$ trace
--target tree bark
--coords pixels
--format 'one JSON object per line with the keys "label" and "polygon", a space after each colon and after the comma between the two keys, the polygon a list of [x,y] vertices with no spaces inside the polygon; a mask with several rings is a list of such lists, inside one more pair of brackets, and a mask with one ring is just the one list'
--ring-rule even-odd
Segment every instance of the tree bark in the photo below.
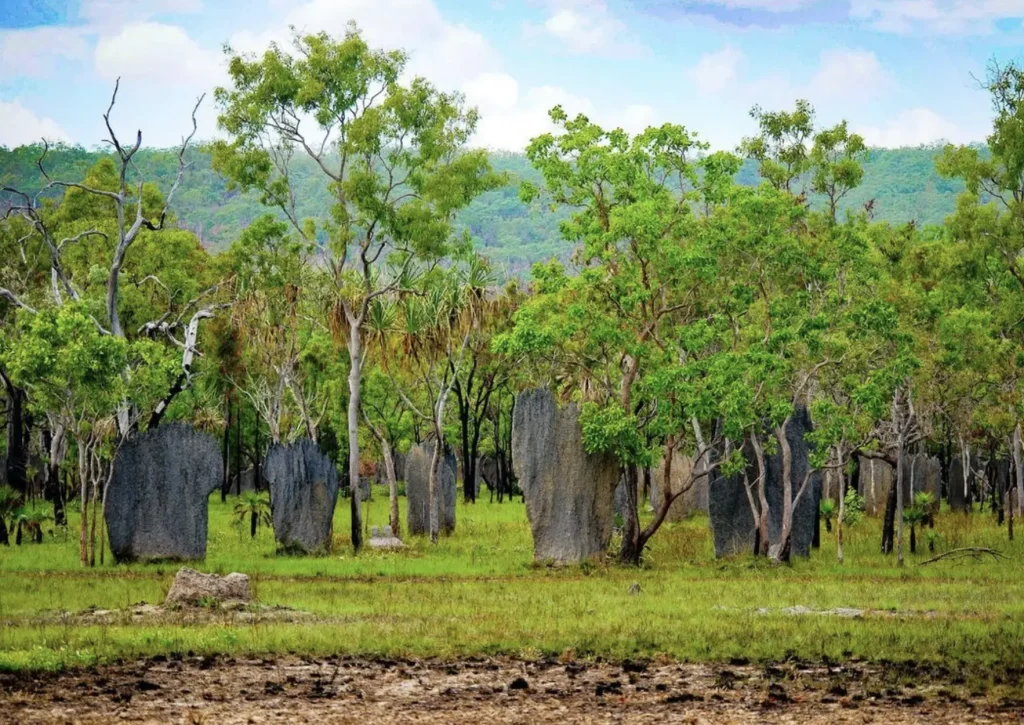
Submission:
{"label": "tree bark", "polygon": [[44,498],[52,503],[54,508],[54,521],[56,526],[67,526],[67,519],[64,504],[64,498],[59,478],[60,474],[60,464],[63,458],[64,447],[63,442],[65,433],[59,424],[43,432],[43,444],[49,455],[44,486]]}
{"label": "tree bark", "polygon": [[[640,566],[643,546],[641,539],[637,507],[637,470],[635,466],[627,465],[622,470],[623,485],[626,491],[626,511],[619,557],[622,564],[633,566]],[[663,499],[662,504],[671,500],[671,490],[668,484],[671,467],[670,460],[666,465],[666,482],[664,486],[667,490],[662,492]]]}
{"label": "tree bark", "polygon": [[792,453],[787,434],[787,429],[791,416],[786,418],[775,433],[780,449],[782,464],[783,504],[780,545],[778,560],[784,562],[788,562],[790,558],[792,530],[793,506],[792,467]]}
{"label": "tree bark", "polygon": [[24,407],[25,401],[25,395],[24,391],[14,386],[8,378],[0,371],[1,376],[7,391],[8,405],[7,438],[6,479],[10,486],[23,495],[27,494],[28,490],[27,479],[27,464],[28,448],[26,441],[27,418]]}
{"label": "tree bark", "polygon": [[842,564],[844,560],[843,538],[844,528],[846,485],[846,476],[843,461],[842,448],[836,447],[837,471],[839,483],[839,502],[837,522],[837,559],[838,563]]}
{"label": "tree bark", "polygon": [[362,547],[363,542],[362,531],[362,512],[359,481],[360,450],[358,436],[358,430],[361,401],[360,397],[361,375],[361,342],[359,325],[350,317],[349,342],[350,370],[348,378],[349,396],[347,416],[349,443],[349,484],[351,495],[350,507],[351,513],[351,533],[353,549],[358,553]]}
{"label": "tree bark", "polygon": [[221,503],[226,502],[231,480],[230,473],[230,432],[232,420],[232,409],[230,395],[227,398],[227,414],[225,422],[222,445],[223,475],[221,489]]}

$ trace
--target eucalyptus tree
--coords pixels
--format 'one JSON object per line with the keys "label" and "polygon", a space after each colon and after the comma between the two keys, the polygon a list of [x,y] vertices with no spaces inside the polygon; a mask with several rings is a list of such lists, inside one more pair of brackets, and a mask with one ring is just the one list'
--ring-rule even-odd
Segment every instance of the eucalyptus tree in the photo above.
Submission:
{"label": "eucalyptus tree", "polygon": [[263,216],[249,226],[229,251],[236,300],[231,317],[238,332],[244,371],[235,383],[267,424],[272,444],[291,440],[301,434],[317,442],[319,427],[326,411],[327,397],[321,374],[329,356],[326,346],[328,331],[319,272],[311,264],[313,245],[291,233],[288,224],[271,216]]}
{"label": "eucalyptus tree", "polygon": [[[631,137],[620,129],[606,130],[581,115],[571,119],[557,106],[550,114],[560,133],[540,135],[531,141],[526,154],[541,173],[547,195],[570,214],[560,227],[567,243],[577,246],[572,262],[580,270],[573,276],[558,262],[534,267],[534,295],[517,310],[514,328],[495,341],[500,353],[528,355],[538,375],[582,402],[581,423],[586,449],[614,453],[622,468],[627,496],[621,561],[638,565],[647,542],[659,529],[671,504],[701,475],[708,475],[723,462],[711,458],[722,432],[711,424],[720,417],[717,402],[726,388],[714,365],[715,346],[706,322],[709,295],[713,297],[716,265],[699,232],[703,221],[694,210],[715,208],[739,162],[725,163],[718,154],[703,162],[704,178],[700,179],[698,155],[707,147],[681,126],[666,124]],[[695,462],[688,480],[664,499],[652,522],[641,530],[638,510],[637,467],[651,465],[659,452],[668,461],[676,450],[691,454]],[[520,192],[527,201],[536,198],[540,190],[526,183]]]}
{"label": "eucalyptus tree", "polygon": [[[514,313],[523,295],[514,281],[499,290],[493,291],[480,286],[484,279],[469,283],[480,291],[482,295],[477,324],[472,327],[461,366],[452,368],[453,386],[458,415],[463,478],[464,498],[466,502],[475,502],[477,494],[477,482],[479,478],[478,463],[481,439],[487,420],[487,413],[492,395],[509,382],[521,362],[517,356],[496,354],[492,348],[493,338],[509,328]],[[486,268],[481,264],[477,273],[483,273]]]}
{"label": "eucalyptus tree", "polygon": [[[964,273],[953,279],[974,280],[986,298],[983,311],[990,315],[999,335],[1013,342],[1017,352],[1012,358],[1019,358],[1024,344],[1024,333],[1018,321],[1024,288],[1024,116],[1024,68],[1018,63],[999,64],[993,60],[982,86],[990,93],[994,115],[992,132],[987,140],[987,153],[976,146],[947,146],[937,163],[938,171],[946,177],[963,179],[966,187],[955,212],[946,223],[953,250],[965,263],[959,268]],[[1018,516],[1024,515],[1024,463],[1021,439],[1022,398],[1016,372],[1005,380],[1011,391],[1006,409],[1015,418],[1011,449],[1015,461]],[[971,307],[983,307],[972,300]]]}
{"label": "eucalyptus tree", "polygon": [[[339,41],[323,33],[294,37],[294,55],[273,44],[259,57],[229,51],[232,88],[218,88],[215,95],[221,111],[218,124],[231,140],[214,145],[215,166],[241,188],[259,190],[263,203],[277,208],[299,237],[315,246],[335,285],[335,327],[345,338],[349,356],[347,432],[351,491],[358,491],[360,399],[366,318],[374,300],[402,288],[412,260],[444,257],[451,237],[453,216],[478,194],[498,184],[484,152],[463,149],[476,127],[477,112],[466,108],[460,95],[440,92],[420,77],[404,83],[405,53],[371,49],[353,24]],[[297,153],[310,158],[320,173],[318,180],[330,193],[332,203],[315,218],[302,218],[290,164]],[[353,547],[358,550],[362,543],[360,496],[351,496]]]}
{"label": "eucalyptus tree", "polygon": [[428,424],[434,444],[428,480],[429,524],[431,540],[436,543],[439,533],[439,502],[438,483],[446,442],[447,404],[456,383],[456,373],[463,366],[471,337],[480,333],[487,307],[492,303],[485,297],[492,278],[484,260],[465,250],[448,269],[435,266],[416,275],[409,290],[394,300],[381,301],[381,305],[393,304],[398,344],[402,351],[402,369],[397,371],[391,363],[386,368],[393,384],[412,415]]}
{"label": "eucalyptus tree", "polygon": [[[81,181],[53,179],[46,169],[49,146],[44,140],[36,164],[43,183],[35,193],[6,186],[1,189],[10,199],[3,219],[19,217],[32,232],[18,240],[22,244],[37,244],[47,256],[53,305],[89,301],[88,313],[101,333],[128,340],[130,331],[124,318],[123,276],[131,260],[129,254],[148,234],[170,232],[173,219],[169,208],[189,166],[187,154],[197,128],[195,116],[203,97],[198,100],[191,114],[192,128],[178,149],[176,174],[165,196],[147,182],[134,161],[142,145],[143,135],[139,130],[129,142],[122,142],[115,131],[112,119],[119,89],[118,80],[103,118],[113,158],[102,161],[89,177]],[[207,304],[215,286],[188,299],[181,290],[149,271],[130,280],[136,287],[153,286],[158,297],[167,301],[152,318],[140,320],[136,336],[146,336],[170,341],[182,349],[178,373],[168,380],[164,394],[151,412],[148,425],[157,426],[171,403],[190,380],[197,349],[198,328],[202,320],[211,318],[220,305]],[[141,411],[135,401],[125,400],[117,414],[120,435],[128,436],[137,425]],[[102,313],[93,311],[92,294],[83,290],[97,265],[103,266],[101,302]],[[73,257],[83,255],[85,246],[100,252],[75,276]],[[27,307],[12,290],[0,286],[0,293],[20,307]],[[42,202],[53,191],[65,192],[58,202]],[[129,379],[134,373],[130,363],[122,373]]]}
{"label": "eucalyptus tree", "polygon": [[[15,334],[1,342],[0,358],[16,384],[26,389],[35,408],[52,416],[72,440],[77,450],[78,472],[81,489],[80,560],[83,566],[94,565],[97,510],[105,494],[106,473],[111,467],[102,465],[101,458],[111,459],[113,420],[126,393],[121,376],[129,354],[128,343],[122,338],[101,333],[82,303],[70,302],[59,307],[46,307],[35,313],[24,310],[20,313]],[[91,504],[93,510],[91,548],[89,533]]]}
{"label": "eucalyptus tree", "polygon": [[361,397],[361,412],[365,426],[379,446],[389,492],[389,522],[396,538],[401,536],[401,524],[399,512],[399,496],[395,457],[401,447],[407,446],[412,437],[412,413],[407,406],[402,393],[395,385],[392,377],[384,368],[387,364],[383,358],[401,354],[388,341],[394,331],[390,324],[381,320],[379,316],[383,311],[383,305],[374,305],[377,309],[370,311],[371,348],[375,339],[384,342],[380,349],[383,361],[371,364],[365,369],[364,386]]}

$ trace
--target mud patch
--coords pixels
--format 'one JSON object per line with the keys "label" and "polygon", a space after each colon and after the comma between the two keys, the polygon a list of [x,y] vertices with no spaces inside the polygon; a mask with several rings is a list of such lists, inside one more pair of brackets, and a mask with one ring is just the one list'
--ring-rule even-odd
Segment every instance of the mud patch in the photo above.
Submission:
{"label": "mud patch", "polygon": [[46,612],[27,621],[32,624],[42,625],[51,624],[86,626],[182,624],[186,625],[219,624],[250,624],[263,622],[284,623],[297,623],[319,621],[315,615],[285,607],[270,606],[241,602],[213,603],[209,606],[153,605],[142,602],[125,609],[89,609],[79,612]]}
{"label": "mud patch", "polygon": [[383,722],[396,723],[652,723],[717,722],[758,723],[768,720],[805,723],[928,722],[932,725],[970,721],[1003,721],[1024,715],[1022,702],[968,693],[924,673],[854,665],[688,665],[658,661],[610,663],[484,659],[458,661],[368,660],[342,657],[257,659],[157,657],[149,660],[53,675],[0,675],[0,697],[5,703],[0,720],[36,724],[129,721],[135,723],[275,723],[314,722],[318,724]]}

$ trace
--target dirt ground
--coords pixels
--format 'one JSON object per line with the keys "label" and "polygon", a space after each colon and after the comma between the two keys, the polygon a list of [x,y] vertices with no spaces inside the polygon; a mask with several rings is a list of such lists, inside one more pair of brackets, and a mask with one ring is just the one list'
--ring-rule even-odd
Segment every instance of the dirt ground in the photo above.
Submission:
{"label": "dirt ground", "polygon": [[239,723],[357,723],[361,725],[423,723],[490,725],[509,723],[884,723],[1022,722],[1024,702],[969,691],[953,677],[893,671],[858,665],[828,666],[789,664],[761,667],[738,662],[726,666],[688,665],[661,662],[589,663],[570,661],[526,662],[504,659],[457,662],[287,658],[257,660],[196,658],[159,658],[56,675],[0,675],[0,723],[34,724],[131,722],[224,725]]}

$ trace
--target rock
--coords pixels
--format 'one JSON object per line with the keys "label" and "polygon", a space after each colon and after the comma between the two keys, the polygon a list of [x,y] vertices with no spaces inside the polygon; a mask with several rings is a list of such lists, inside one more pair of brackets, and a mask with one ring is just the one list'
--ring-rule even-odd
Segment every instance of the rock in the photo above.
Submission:
{"label": "rock", "polygon": [[877,517],[884,515],[889,492],[895,473],[891,465],[882,460],[859,457],[859,479],[861,491],[864,501],[866,516]]}
{"label": "rock", "polygon": [[515,407],[512,436],[513,466],[524,496],[533,537],[535,560],[563,563],[577,562],[602,554],[609,544],[614,517],[614,496],[619,477],[619,466],[613,456],[587,454],[583,448],[578,408],[574,403],[559,408],[552,392],[541,389],[519,394]]}
{"label": "rock", "polygon": [[[720,557],[752,552],[755,538],[755,524],[742,475],[722,476],[716,469],[709,487],[709,518],[716,556]],[[751,463],[748,455],[748,475],[752,481],[757,477],[756,466]]]}
{"label": "rock", "polygon": [[481,478],[490,490],[496,490],[498,485],[498,463],[496,457],[489,455],[485,455],[480,457],[478,464],[478,471]]}
{"label": "rock", "polygon": [[218,441],[186,424],[168,423],[135,436],[123,445],[117,455],[104,510],[111,550],[116,561],[127,562],[138,560],[201,560],[205,557],[208,520],[208,497],[222,482],[222,460]]}
{"label": "rock", "polygon": [[934,514],[938,514],[941,501],[941,463],[937,457],[920,454],[912,456],[910,470],[911,478],[910,485],[912,502],[914,494],[921,492],[927,492],[932,495],[933,503],[930,510]]}
{"label": "rock", "polygon": [[947,488],[950,508],[954,510],[965,511],[969,500],[968,489],[973,489],[975,485],[975,473],[981,465],[976,454],[971,454],[971,469],[968,474],[968,480],[965,488],[964,474],[962,458],[959,454],[954,454],[949,467],[948,473]]}
{"label": "rock", "polygon": [[331,547],[333,515],[338,491],[337,471],[333,463],[312,440],[303,439],[286,446],[278,444],[271,447],[267,455],[263,474],[270,485],[273,526],[277,542],[283,550],[313,553],[328,551]]}
{"label": "rock", "polygon": [[[406,495],[408,499],[407,528],[411,535],[430,534],[429,478],[434,450],[434,442],[427,442],[413,446],[406,457]],[[455,530],[456,482],[457,463],[454,454],[445,451],[439,462],[438,478],[436,483],[439,533],[450,534]]]}
{"label": "rock", "polygon": [[248,602],[251,598],[249,576],[239,573],[233,573],[223,576],[202,573],[189,568],[182,568],[177,573],[171,588],[165,600],[165,604],[194,604],[211,601],[220,603],[229,602]]}
{"label": "rock", "polygon": [[404,543],[394,535],[391,527],[388,525],[381,530],[376,526],[371,527],[371,536],[368,543],[370,548],[382,550],[392,550],[404,548]]}
{"label": "rock", "polygon": [[[714,475],[709,491],[709,515],[717,557],[752,552],[755,538],[754,520],[742,475],[727,476]],[[791,555],[808,557],[817,523],[822,487],[821,472],[814,472],[793,512]],[[807,470],[809,448],[804,436],[813,429],[807,408],[800,407],[794,412],[787,429],[787,437],[791,450],[793,496],[796,497]],[[766,479],[765,492],[769,510],[768,535],[770,544],[780,544],[783,502],[782,460],[781,451],[766,457]],[[745,449],[747,461],[747,477],[753,482],[758,474],[753,454]],[[755,503],[757,498],[755,488],[753,492]]]}

